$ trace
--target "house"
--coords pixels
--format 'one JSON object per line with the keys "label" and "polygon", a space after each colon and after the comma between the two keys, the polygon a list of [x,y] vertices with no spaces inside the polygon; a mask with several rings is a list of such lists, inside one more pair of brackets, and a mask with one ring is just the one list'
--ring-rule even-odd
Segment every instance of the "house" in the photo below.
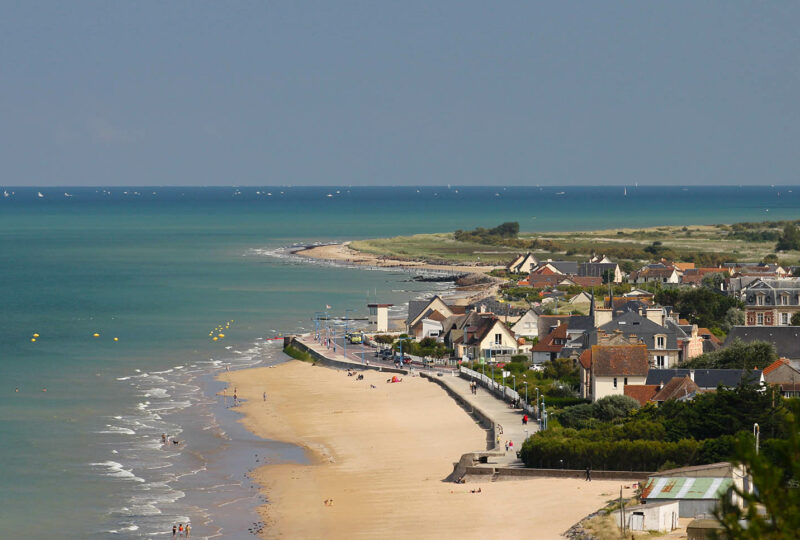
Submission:
{"label": "house", "polygon": [[545,362],[554,360],[559,357],[559,353],[566,344],[568,340],[567,330],[568,324],[565,322],[560,324],[531,348],[532,358],[533,364],[541,364]]}
{"label": "house", "polygon": [[790,326],[792,315],[800,311],[800,279],[757,279],[739,293],[740,298],[745,304],[745,325],[750,326]]}
{"label": "house", "polygon": [[371,331],[379,333],[386,332],[388,331],[388,309],[393,306],[393,304],[383,303],[371,303],[367,305],[369,311],[368,324]]}
{"label": "house", "polygon": [[659,392],[660,386],[658,385],[649,385],[645,384],[639,385],[634,385],[631,384],[624,386],[623,391],[624,395],[631,397],[639,402],[640,406],[643,406],[652,400],[653,397]]}
{"label": "house", "polygon": [[720,349],[724,343],[707,328],[698,328],[698,336],[703,339],[703,354],[713,352]]}
{"label": "house", "polygon": [[511,273],[529,273],[534,267],[538,266],[539,262],[529,251],[525,254],[520,254],[510,263],[506,266],[506,270]]}
{"label": "house", "polygon": [[716,390],[719,385],[731,388],[735,387],[742,383],[760,385],[765,381],[761,370],[721,369],[692,369],[682,368],[680,369],[650,369],[644,384],[664,386],[674,378],[683,378],[688,376],[698,387],[702,391]]}
{"label": "house", "polygon": [[478,360],[482,363],[494,361],[498,357],[510,357],[518,352],[517,341],[513,332],[500,320],[494,316],[482,316],[468,326],[463,327],[462,334],[452,341],[457,356],[473,360]]}
{"label": "house", "polygon": [[541,310],[538,308],[531,308],[513,325],[512,329],[517,337],[518,338],[522,337],[532,339],[539,336],[539,318],[541,314]]}
{"label": "house", "polygon": [[631,272],[629,279],[630,282],[638,284],[655,282],[665,284],[676,284],[680,282],[680,274],[676,268],[672,267],[646,267],[637,272]]}
{"label": "house", "polygon": [[800,327],[794,326],[779,326],[775,327],[763,326],[734,326],[731,329],[722,347],[728,347],[737,339],[746,343],[756,341],[762,341],[770,343],[774,346],[779,357],[786,358],[791,360],[800,361]]}
{"label": "house", "polygon": [[576,295],[566,301],[567,304],[572,305],[578,307],[588,307],[592,304],[593,300],[593,295],[585,291],[582,291]]}
{"label": "house", "polygon": [[696,324],[689,324],[685,321],[681,321],[677,324],[668,318],[665,323],[665,326],[676,326],[676,337],[680,351],[680,362],[690,360],[704,353],[704,338],[700,336],[699,329]]}
{"label": "house", "polygon": [[635,312],[626,312],[585,334],[584,349],[607,339],[609,335],[618,334],[634,337],[647,347],[651,365],[660,368],[670,367],[677,364],[680,359],[681,350],[678,345],[676,327],[672,325],[662,326],[665,321],[665,316],[662,308],[650,308],[646,310],[647,318]]}
{"label": "house", "polygon": [[624,387],[629,384],[634,385],[645,384],[648,372],[648,356],[646,346],[639,344],[634,345],[594,345],[582,353],[579,360],[580,367],[581,397],[594,401],[610,395],[624,395]]}
{"label": "house", "polygon": [[551,274],[549,275],[557,274],[569,276],[578,276],[578,263],[575,261],[553,261],[549,259],[546,261],[542,262],[530,272],[533,274]]}
{"label": "house", "polygon": [[780,387],[783,397],[797,397],[800,393],[800,371],[794,367],[790,361],[784,358],[781,358],[763,370],[764,379],[767,384]]}
{"label": "house", "polygon": [[447,305],[441,297],[437,295],[427,300],[413,300],[409,302],[408,311],[408,315],[406,321],[406,332],[412,334],[412,328],[423,318],[430,318],[433,312],[438,312],[446,318],[455,314],[454,308]]}
{"label": "house", "polygon": [[579,264],[578,267],[577,275],[583,277],[598,277],[602,280],[604,276],[610,277],[610,281],[616,283],[621,283],[623,278],[623,274],[618,264],[612,262],[606,258],[594,259],[588,262]]}
{"label": "house", "polygon": [[688,375],[683,377],[674,377],[664,386],[659,385],[659,390],[650,400],[660,405],[666,401],[672,400],[679,401],[684,401],[693,399],[695,395],[700,392],[700,388]]}
{"label": "house", "polygon": [[721,499],[730,496],[733,504],[742,507],[743,501],[730,490],[734,487],[747,494],[753,490],[747,473],[741,465],[734,465],[728,462],[717,463],[671,469],[650,475],[642,490],[641,499],[646,506],[670,500],[679,502],[679,518],[692,518],[703,515],[711,515]]}
{"label": "house", "polygon": [[419,341],[427,337],[438,338],[442,335],[443,328],[442,323],[446,318],[441,312],[432,309],[429,315],[418,320],[416,324],[410,328],[409,335],[413,335],[415,340]]}
{"label": "house", "polygon": [[624,525],[628,531],[656,531],[666,533],[670,532],[679,526],[679,501],[665,501],[633,506],[626,506],[624,512],[617,510],[612,513],[620,529]]}

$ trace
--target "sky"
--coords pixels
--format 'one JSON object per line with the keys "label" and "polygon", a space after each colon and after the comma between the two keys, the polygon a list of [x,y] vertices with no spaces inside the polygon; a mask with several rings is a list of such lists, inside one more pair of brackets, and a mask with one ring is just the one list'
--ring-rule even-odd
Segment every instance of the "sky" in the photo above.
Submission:
{"label": "sky", "polygon": [[800,2],[494,2],[476,1],[180,2],[16,2],[0,0],[0,186],[87,185],[595,185],[800,184]]}

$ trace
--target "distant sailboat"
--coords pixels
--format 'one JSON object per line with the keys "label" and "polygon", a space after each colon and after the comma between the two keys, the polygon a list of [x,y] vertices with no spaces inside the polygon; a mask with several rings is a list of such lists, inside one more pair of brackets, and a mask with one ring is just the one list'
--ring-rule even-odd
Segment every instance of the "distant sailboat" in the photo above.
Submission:
{"label": "distant sailboat", "polygon": [[624,187],[624,191],[623,195],[626,196],[627,196],[627,189],[628,188]]}
{"label": "distant sailboat", "polygon": [[44,196],[41,192],[37,192],[37,196],[40,198],[43,198]]}
{"label": "distant sailboat", "polygon": [[3,196],[6,198],[10,197],[10,195],[5,189],[3,192]]}
{"label": "distant sailboat", "polygon": [[72,195],[66,192],[65,191],[64,196],[68,198],[72,197]]}

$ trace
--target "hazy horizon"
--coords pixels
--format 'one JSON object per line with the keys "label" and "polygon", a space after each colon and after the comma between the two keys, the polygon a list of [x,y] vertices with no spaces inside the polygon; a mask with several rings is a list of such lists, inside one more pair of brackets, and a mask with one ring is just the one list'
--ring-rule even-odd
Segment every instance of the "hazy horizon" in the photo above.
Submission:
{"label": "hazy horizon", "polygon": [[358,2],[316,3],[109,2],[83,1],[4,4],[0,11],[0,115],[0,186],[208,186],[476,186],[787,185],[800,184],[800,33],[800,4],[747,4],[674,2],[669,4],[589,3],[562,4],[457,2],[377,4]]}

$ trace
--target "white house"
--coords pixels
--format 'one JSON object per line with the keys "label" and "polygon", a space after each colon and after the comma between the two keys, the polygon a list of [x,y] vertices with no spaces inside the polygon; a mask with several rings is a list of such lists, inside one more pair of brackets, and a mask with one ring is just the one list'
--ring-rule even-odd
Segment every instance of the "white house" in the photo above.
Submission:
{"label": "white house", "polygon": [[539,314],[535,309],[530,309],[516,322],[512,328],[517,338],[523,337],[531,339],[538,337]]}
{"label": "white house", "polygon": [[393,306],[393,304],[386,304],[372,303],[367,305],[369,311],[368,322],[371,331],[377,332],[379,333],[388,331],[388,308]]}
{"label": "white house", "polygon": [[499,319],[493,316],[479,319],[474,326],[464,327],[463,335],[455,339],[453,343],[456,354],[460,357],[467,357],[474,360],[491,361],[499,356],[509,356],[518,353],[517,341],[513,332]]}
{"label": "white house", "polygon": [[629,385],[642,385],[646,383],[649,368],[647,347],[641,343],[631,345],[594,345],[582,353],[579,360],[580,365],[581,397],[589,399],[593,402],[610,395],[624,395],[624,386]]}
{"label": "white house", "polygon": [[527,274],[540,263],[538,261],[529,251],[528,253],[519,255],[505,268],[512,273],[523,273]]}

